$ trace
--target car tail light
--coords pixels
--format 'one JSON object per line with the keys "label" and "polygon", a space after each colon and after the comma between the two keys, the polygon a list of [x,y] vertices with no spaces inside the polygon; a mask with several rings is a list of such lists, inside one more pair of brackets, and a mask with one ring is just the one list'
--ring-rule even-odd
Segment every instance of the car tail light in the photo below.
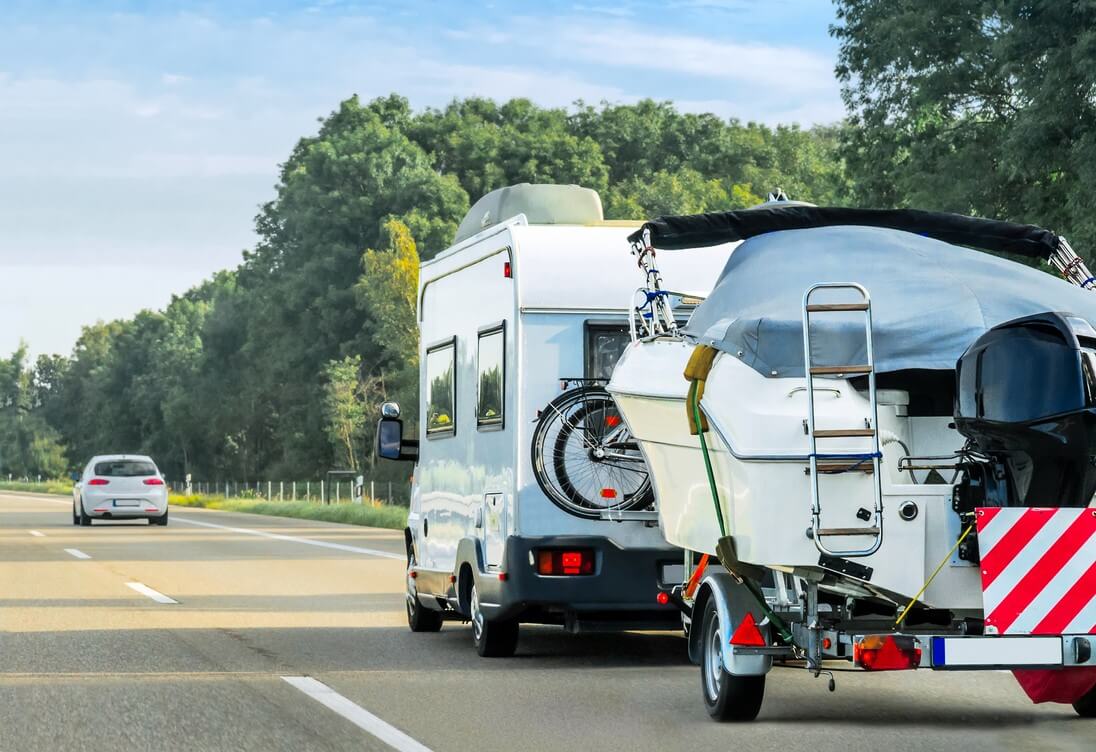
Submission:
{"label": "car tail light", "polygon": [[153,477],[151,478],[147,478],[143,481],[144,485],[153,486],[160,486],[164,485],[164,481],[159,478]]}
{"label": "car tail light", "polygon": [[594,574],[595,555],[592,549],[539,549],[536,558],[537,573],[541,575],[556,576],[584,576]]}
{"label": "car tail light", "polygon": [[108,480],[104,478],[93,478],[88,481],[88,485],[93,486],[101,486],[109,484]]}
{"label": "car tail light", "polygon": [[853,645],[854,663],[864,669],[874,671],[916,669],[920,664],[921,650],[915,637],[908,635],[866,635]]}

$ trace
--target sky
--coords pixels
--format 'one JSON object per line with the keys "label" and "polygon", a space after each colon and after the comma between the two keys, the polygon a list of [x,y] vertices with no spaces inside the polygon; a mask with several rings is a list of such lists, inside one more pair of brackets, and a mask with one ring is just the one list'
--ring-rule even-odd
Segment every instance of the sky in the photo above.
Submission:
{"label": "sky", "polygon": [[645,97],[673,101],[680,109],[772,124],[834,122],[844,114],[833,70],[837,46],[827,33],[835,14],[830,0],[665,0],[490,2],[236,0],[229,2],[0,0],[0,356],[26,342],[32,354],[70,351],[83,326],[164,306],[176,295],[222,268],[234,267],[254,241],[253,221],[260,205],[273,198],[278,169],[298,138],[316,132],[318,121],[352,93],[368,99],[394,92],[407,96],[414,108],[438,107],[459,96],[528,97],[541,105],[567,107],[577,100],[629,103]]}

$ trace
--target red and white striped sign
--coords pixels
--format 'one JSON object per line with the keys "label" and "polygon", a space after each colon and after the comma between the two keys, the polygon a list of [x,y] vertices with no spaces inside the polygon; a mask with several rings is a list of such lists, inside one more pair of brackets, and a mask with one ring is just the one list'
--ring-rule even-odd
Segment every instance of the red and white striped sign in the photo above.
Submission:
{"label": "red and white striped sign", "polygon": [[979,508],[976,515],[986,630],[987,634],[1096,634],[1096,508],[1011,508]]}

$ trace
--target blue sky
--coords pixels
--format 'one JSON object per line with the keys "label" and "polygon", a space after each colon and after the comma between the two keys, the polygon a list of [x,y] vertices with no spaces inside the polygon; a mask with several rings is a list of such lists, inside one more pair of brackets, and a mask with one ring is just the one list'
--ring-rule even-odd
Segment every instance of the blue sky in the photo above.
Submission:
{"label": "blue sky", "polygon": [[645,97],[672,100],[682,109],[766,122],[832,122],[843,114],[833,68],[837,46],[826,32],[835,15],[830,0],[636,0],[629,2],[360,2],[275,0],[228,2],[64,2],[0,0],[0,353],[11,351],[23,337],[35,352],[68,352],[83,325],[161,305],[217,269],[233,266],[253,240],[252,221],[258,206],[272,197],[278,167],[298,137],[315,131],[317,120],[354,92],[365,98],[399,91],[417,108],[443,105],[454,97],[481,95],[502,99],[523,95],[545,105],[566,106],[576,100],[628,102]]}

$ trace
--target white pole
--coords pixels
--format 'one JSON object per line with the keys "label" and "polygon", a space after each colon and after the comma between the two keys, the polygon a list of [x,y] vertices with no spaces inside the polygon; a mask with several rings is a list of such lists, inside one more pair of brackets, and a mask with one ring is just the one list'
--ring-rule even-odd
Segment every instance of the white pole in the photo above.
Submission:
{"label": "white pole", "polygon": [[311,501],[310,492],[310,481],[306,481],[306,500]]}
{"label": "white pole", "polygon": [[267,487],[267,493],[266,497],[268,501],[272,499],[272,481],[268,480]]}
{"label": "white pole", "polygon": [[321,479],[320,484],[320,499],[321,503],[323,503],[325,498],[324,493],[324,480]]}
{"label": "white pole", "polygon": [[279,481],[279,501],[284,501],[284,481]]}
{"label": "white pole", "polygon": [[370,481],[370,502],[375,504],[375,492],[374,481],[372,478]]}

